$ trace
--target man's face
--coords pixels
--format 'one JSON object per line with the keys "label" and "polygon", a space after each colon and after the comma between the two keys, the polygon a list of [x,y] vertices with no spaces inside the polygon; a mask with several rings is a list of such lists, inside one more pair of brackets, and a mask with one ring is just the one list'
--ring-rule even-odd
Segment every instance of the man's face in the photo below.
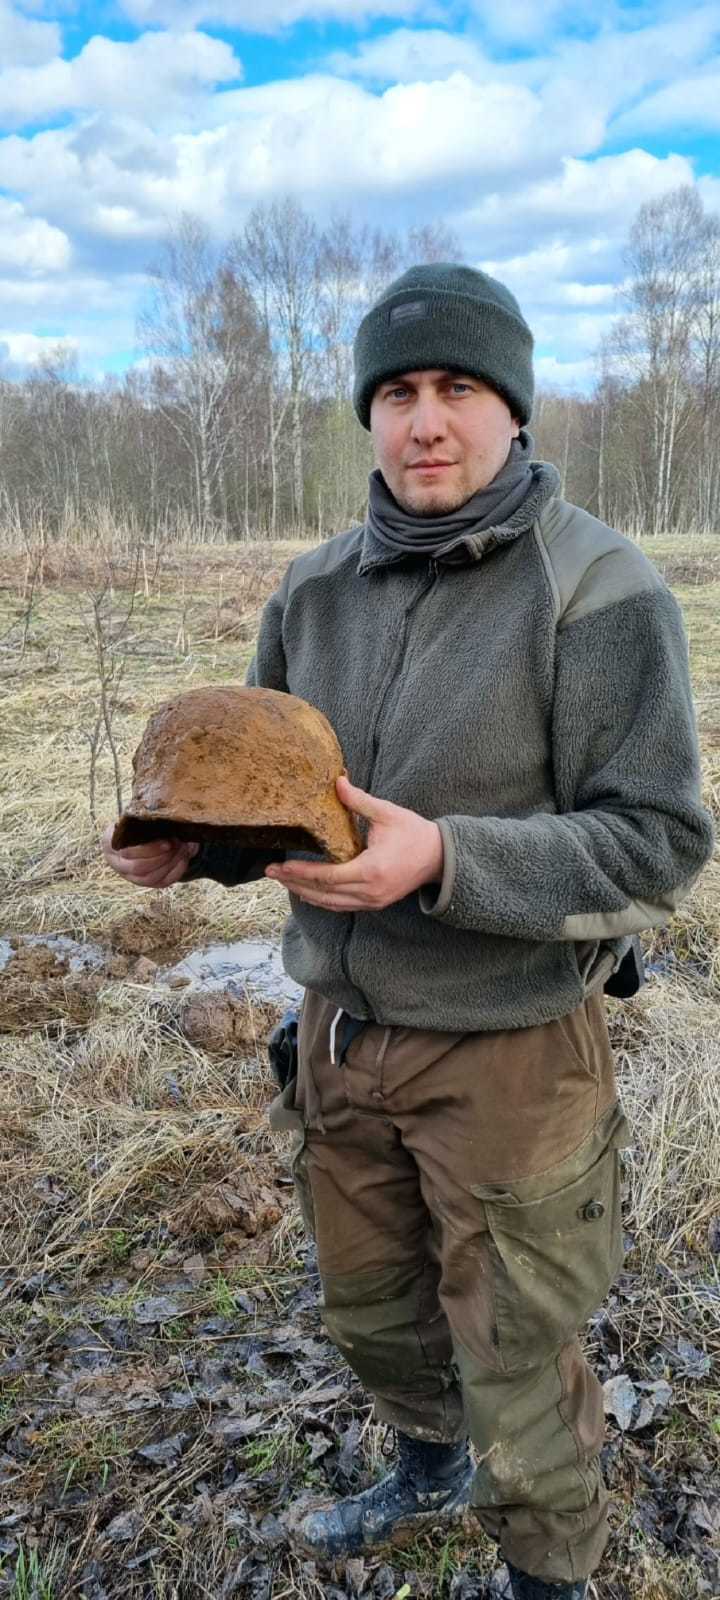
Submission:
{"label": "man's face", "polygon": [[371,404],[371,429],[377,464],[391,493],[404,509],[417,515],[435,516],[455,510],[492,481],[506,461],[513,438],[519,435],[519,424],[500,395],[477,377],[436,368],[405,373],[379,384]]}

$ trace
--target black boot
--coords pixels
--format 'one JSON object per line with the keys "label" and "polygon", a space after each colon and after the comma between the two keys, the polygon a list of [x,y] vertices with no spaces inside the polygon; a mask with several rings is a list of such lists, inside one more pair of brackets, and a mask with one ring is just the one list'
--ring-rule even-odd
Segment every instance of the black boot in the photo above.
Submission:
{"label": "black boot", "polygon": [[554,1583],[523,1573],[507,1562],[511,1584],[513,1600],[585,1600],[588,1592],[588,1580],[579,1580],[573,1583]]}
{"label": "black boot", "polygon": [[398,1462],[389,1475],[360,1494],[347,1497],[324,1511],[317,1511],[306,1516],[294,1534],[295,1541],[311,1555],[326,1559],[351,1556],[395,1538],[406,1529],[412,1534],[462,1511],[468,1503],[474,1469],[466,1441],[455,1444],[438,1444],[398,1434]]}

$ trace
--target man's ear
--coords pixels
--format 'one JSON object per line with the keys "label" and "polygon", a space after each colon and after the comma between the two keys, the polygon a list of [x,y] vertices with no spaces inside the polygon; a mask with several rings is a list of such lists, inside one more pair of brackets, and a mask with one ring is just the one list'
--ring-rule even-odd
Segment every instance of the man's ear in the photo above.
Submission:
{"label": "man's ear", "polygon": [[516,439],[519,435],[521,425],[518,418],[514,417],[511,419],[512,425],[512,437]]}

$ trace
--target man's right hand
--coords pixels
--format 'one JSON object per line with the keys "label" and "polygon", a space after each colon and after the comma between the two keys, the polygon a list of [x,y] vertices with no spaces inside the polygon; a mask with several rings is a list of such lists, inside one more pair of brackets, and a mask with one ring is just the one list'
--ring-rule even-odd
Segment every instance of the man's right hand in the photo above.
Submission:
{"label": "man's right hand", "polygon": [[112,849],[113,824],[109,824],[103,833],[102,846],[105,859],[111,868],[137,886],[155,889],[168,887],[181,879],[200,848],[197,842],[174,839],[158,840],[120,850]]}

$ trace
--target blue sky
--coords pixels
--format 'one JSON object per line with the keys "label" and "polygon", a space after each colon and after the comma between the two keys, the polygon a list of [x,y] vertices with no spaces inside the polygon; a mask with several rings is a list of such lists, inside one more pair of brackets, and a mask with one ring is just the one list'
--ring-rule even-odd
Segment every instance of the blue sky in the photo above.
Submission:
{"label": "blue sky", "polygon": [[435,0],[115,0],[99,5],[0,0],[0,352],[11,371],[21,371],[63,339],[89,375],[121,370],[135,358],[135,321],[149,264],[173,219],[184,209],[199,214],[219,240],[238,230],[255,203],[291,192],[322,222],[337,210],[388,228],[442,219],[459,235],[466,260],[494,272],[514,289],[536,333],[539,379],[561,389],[587,389],[594,379],[596,350],[618,311],[623,241],[640,204],[684,183],[696,183],[707,210],[720,212],[720,5],[601,1],[583,8],[564,0],[464,0],[442,5]]}

